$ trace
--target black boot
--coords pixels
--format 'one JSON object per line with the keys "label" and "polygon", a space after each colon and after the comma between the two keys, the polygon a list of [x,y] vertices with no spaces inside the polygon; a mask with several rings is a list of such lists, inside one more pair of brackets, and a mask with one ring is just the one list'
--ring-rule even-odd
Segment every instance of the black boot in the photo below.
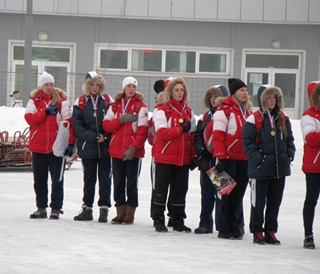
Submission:
{"label": "black boot", "polygon": [[56,220],[59,219],[59,215],[64,213],[63,212],[63,211],[59,209],[53,209],[51,210],[50,219]]}
{"label": "black boot", "polygon": [[47,218],[47,212],[46,208],[38,208],[37,211],[33,212],[35,213],[30,214],[30,218],[32,219],[36,219]]}
{"label": "black boot", "polygon": [[100,209],[100,213],[99,217],[98,222],[102,223],[106,223],[108,220],[108,212],[109,210],[107,206],[101,206]]}
{"label": "black boot", "polygon": [[315,247],[313,235],[308,235],[310,236],[306,236],[304,240],[304,244],[303,247],[307,249],[315,249]]}
{"label": "black boot", "polygon": [[91,221],[93,220],[92,209],[91,207],[86,207],[88,206],[84,205],[83,204],[82,209],[78,215],[74,217],[74,220],[77,221]]}
{"label": "black boot", "polygon": [[165,225],[164,217],[162,217],[155,219],[154,222],[155,231],[160,232],[168,232],[168,230],[166,226]]}
{"label": "black boot", "polygon": [[174,219],[173,229],[174,231],[183,232],[190,233],[191,231],[191,229],[190,228],[185,226],[184,223],[184,219],[182,218],[177,218],[179,219]]}

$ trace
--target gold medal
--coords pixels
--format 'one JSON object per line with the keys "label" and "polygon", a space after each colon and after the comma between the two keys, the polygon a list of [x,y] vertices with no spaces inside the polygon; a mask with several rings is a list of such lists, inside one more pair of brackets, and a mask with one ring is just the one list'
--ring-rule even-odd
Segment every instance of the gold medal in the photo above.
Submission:
{"label": "gold medal", "polygon": [[94,117],[98,116],[96,114],[96,109],[93,114]]}
{"label": "gold medal", "polygon": [[275,136],[276,134],[276,133],[273,129],[271,132],[271,136]]}
{"label": "gold medal", "polygon": [[183,123],[184,120],[181,118],[179,120],[180,125],[182,123]]}

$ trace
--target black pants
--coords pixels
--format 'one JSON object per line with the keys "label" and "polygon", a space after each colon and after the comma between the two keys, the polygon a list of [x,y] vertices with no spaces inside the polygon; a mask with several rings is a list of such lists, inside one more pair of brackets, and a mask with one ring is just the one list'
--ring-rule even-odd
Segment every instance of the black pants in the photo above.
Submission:
{"label": "black pants", "polygon": [[[152,189],[151,196],[150,211],[150,215],[152,219],[153,205],[154,198],[155,192],[155,166],[154,159],[152,156],[150,170],[151,183]],[[171,193],[169,189],[169,195],[167,205],[168,215],[170,218],[170,209],[171,203],[170,204],[171,197]]]}
{"label": "black pants", "polygon": [[131,160],[123,161],[122,159],[112,158],[112,164],[114,187],[114,196],[115,206],[117,207],[125,203],[132,207],[138,207],[138,178],[140,174],[141,168],[141,158],[134,158]]}
{"label": "black pants", "polygon": [[318,173],[307,173],[306,176],[306,195],[304,203],[303,212],[303,216],[304,226],[305,236],[313,235],[313,224],[315,213],[315,208],[317,204],[317,201],[319,197],[320,187],[320,174]]}
{"label": "black pants", "polygon": [[253,179],[251,185],[251,203],[250,228],[251,233],[255,232],[272,231],[277,232],[278,228],[278,216],[280,207],[282,200],[285,184],[285,177],[278,179]]}
{"label": "black pants", "polygon": [[154,196],[152,218],[155,220],[161,217],[164,217],[164,214],[166,205],[169,186],[170,186],[170,190],[171,196],[169,203],[170,203],[170,217],[177,219],[180,218],[186,218],[185,210],[186,200],[186,195],[188,190],[189,170],[189,165],[182,166],[178,166],[167,164],[161,164],[157,163],[155,169],[155,191]]}
{"label": "black pants", "polygon": [[84,194],[83,198],[83,202],[87,207],[92,207],[94,203],[95,189],[97,178],[98,176],[99,184],[99,193],[98,206],[104,206],[111,207],[111,197],[110,199],[111,191],[111,160],[109,156],[101,158],[86,159],[82,159],[84,184],[83,192]]}
{"label": "black pants", "polygon": [[225,171],[235,180],[237,184],[229,195],[217,196],[216,203],[216,225],[218,230],[221,231],[240,232],[240,228],[244,226],[244,218],[242,206],[243,199],[248,184],[247,165],[247,161],[227,160]]}
{"label": "black pants", "polygon": [[36,153],[32,153],[32,164],[34,179],[34,188],[36,196],[36,206],[39,208],[44,208],[48,207],[48,171],[50,172],[51,180],[52,181],[51,188],[51,200],[50,207],[57,210],[62,209],[64,192],[63,188],[64,178],[63,178],[65,166],[65,161],[64,157],[57,157],[52,153],[46,154]]}

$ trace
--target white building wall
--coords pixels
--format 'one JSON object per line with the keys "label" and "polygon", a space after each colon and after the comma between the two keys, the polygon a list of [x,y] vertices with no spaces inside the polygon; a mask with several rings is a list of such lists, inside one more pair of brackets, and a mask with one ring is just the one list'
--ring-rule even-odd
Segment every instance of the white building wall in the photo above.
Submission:
{"label": "white building wall", "polygon": [[[57,0],[33,0],[33,9],[35,14],[68,15],[74,16],[113,17],[173,20],[184,20],[234,22],[281,23],[320,24],[320,17],[318,14],[320,7],[320,0],[160,0]],[[17,13],[26,13],[27,0],[0,0],[0,12]]]}

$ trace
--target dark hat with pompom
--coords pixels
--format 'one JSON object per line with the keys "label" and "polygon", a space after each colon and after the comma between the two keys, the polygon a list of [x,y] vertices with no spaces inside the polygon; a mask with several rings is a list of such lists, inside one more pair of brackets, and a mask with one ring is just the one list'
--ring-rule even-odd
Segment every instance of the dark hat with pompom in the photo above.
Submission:
{"label": "dark hat with pompom", "polygon": [[247,85],[241,80],[236,78],[229,78],[228,81],[229,89],[231,96],[235,94],[237,90],[242,89],[240,88],[246,87],[247,89]]}

